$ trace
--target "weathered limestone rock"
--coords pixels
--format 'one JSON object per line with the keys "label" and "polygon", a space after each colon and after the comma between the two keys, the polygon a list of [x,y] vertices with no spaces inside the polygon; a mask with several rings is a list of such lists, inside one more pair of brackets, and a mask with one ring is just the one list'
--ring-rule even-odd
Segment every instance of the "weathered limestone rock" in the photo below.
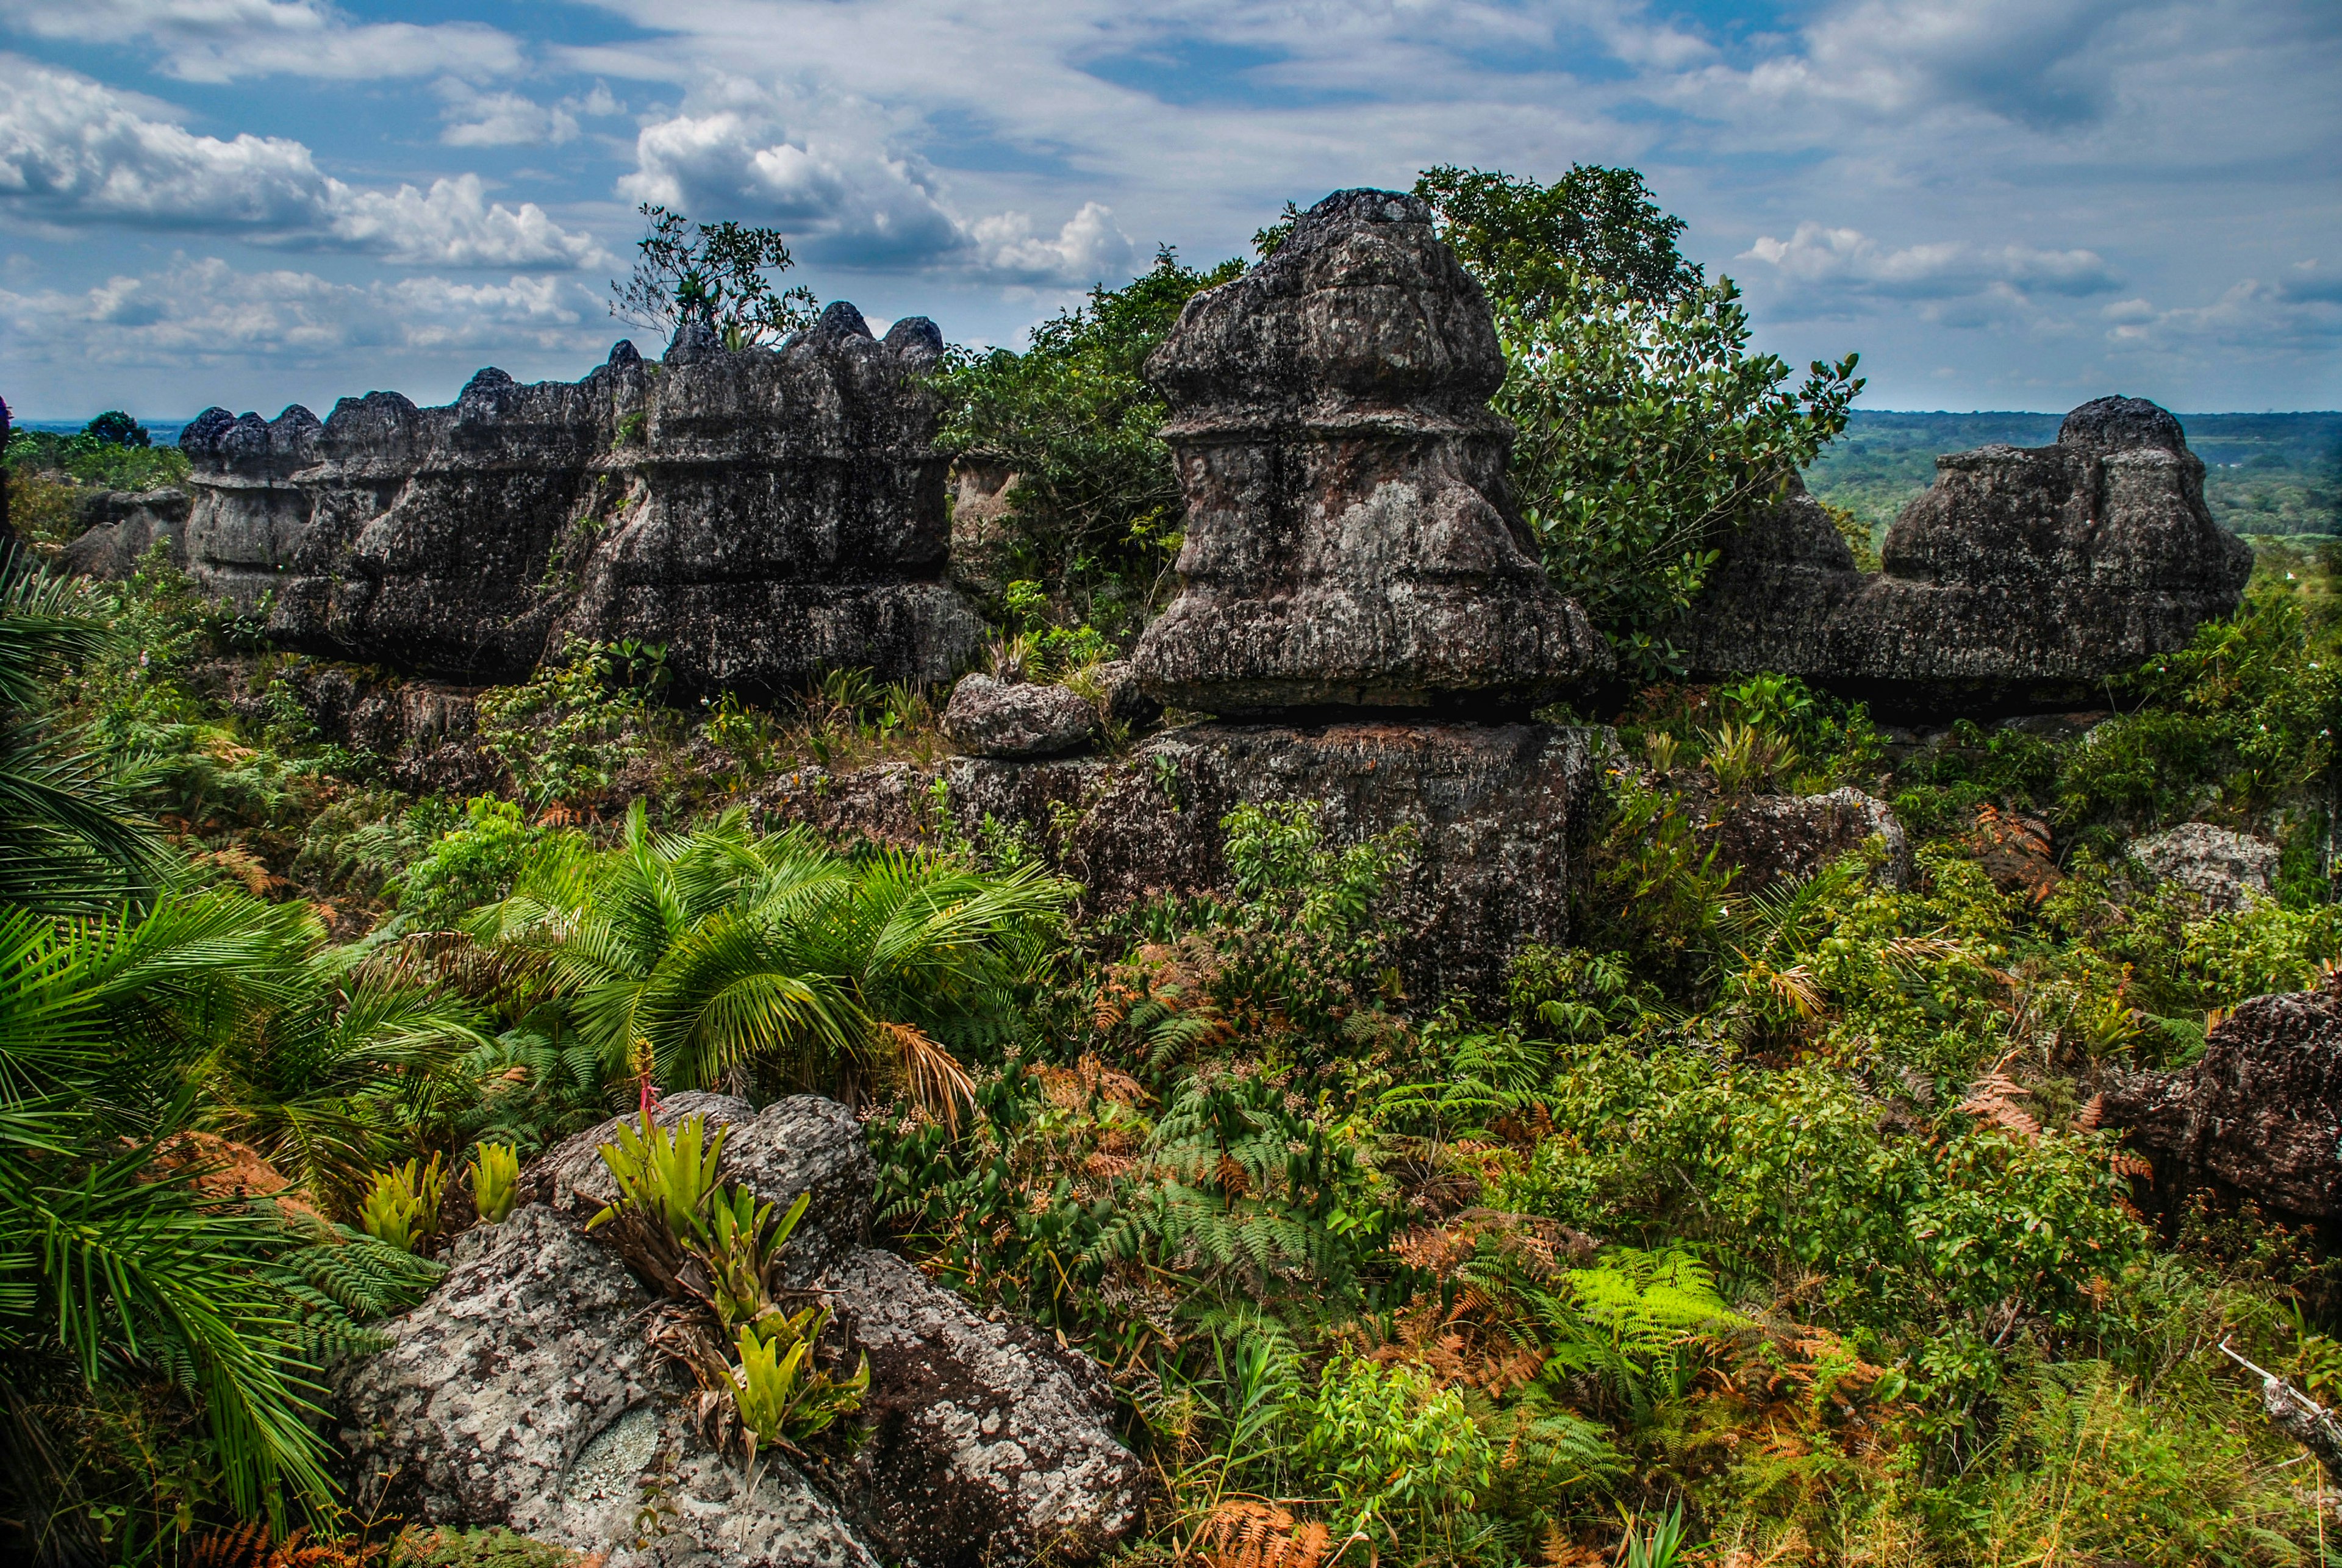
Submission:
{"label": "weathered limestone rock", "polygon": [[[584,1552],[608,1552],[615,1568],[718,1563],[746,1568],[806,1564],[876,1568],[876,1560],[827,1500],[784,1461],[771,1461],[751,1497],[737,1463],[711,1453],[685,1416],[672,1373],[656,1366],[643,1331],[651,1302],[616,1257],[585,1236],[573,1220],[535,1203],[515,1209],[501,1225],[475,1227],[457,1243],[450,1273],[419,1307],[389,1323],[393,1348],[345,1364],[336,1381],[346,1420],[341,1443],[353,1461],[358,1494],[446,1526],[501,1525]],[[639,1546],[636,1514],[650,1499],[660,1527]]]}
{"label": "weathered limestone rock", "polygon": [[1179,596],[1142,637],[1133,658],[1149,692],[1167,705],[1233,715],[1296,709],[1526,707],[1607,666],[1607,648],[1576,605],[1552,590],[1510,500],[1503,472],[1514,432],[1485,406],[1506,370],[1483,292],[1436,235],[1426,204],[1398,193],[1355,189],[1330,195],[1306,213],[1277,253],[1243,277],[1193,297],[1146,370],[1174,411],[1166,429],[1188,507]]}
{"label": "weathered limestone rock", "polygon": [[2202,501],[2203,464],[2187,450],[2177,420],[2144,399],[2102,398],[2073,411],[2050,448],[1993,447],[1938,457],[1937,484],[1906,506],[1886,539],[1881,574],[1862,574],[1822,509],[1793,479],[1784,498],[1758,512],[1736,536],[1681,634],[1697,670],[1713,675],[1770,669],[1893,702],[1927,696],[2030,707],[2077,706],[2103,678],[2187,644],[2199,623],[2233,611],[2251,566],[2250,548],[2216,524]]}
{"label": "weathered limestone rock", "polygon": [[941,721],[953,744],[973,755],[1006,757],[1046,755],[1072,750],[1086,744],[1096,731],[1098,714],[1086,699],[1063,686],[1046,684],[1005,683],[982,674],[969,674],[956,683]]}
{"label": "weathered limestone rock", "polygon": [[2268,897],[2280,856],[2277,844],[2203,823],[2189,823],[2129,844],[2129,857],[2158,882],[2173,884],[2196,896],[2208,912],[2228,912]]}
{"label": "weathered limestone rock", "polygon": [[1759,795],[1734,803],[1716,814],[1711,826],[1719,864],[1743,868],[1734,888],[1743,894],[1762,890],[1777,882],[1803,880],[1844,855],[1859,851],[1874,836],[1883,841],[1887,856],[1878,868],[1878,880],[1891,888],[1907,885],[1912,865],[1910,847],[1904,827],[1887,804],[1850,785],[1820,795]]}
{"label": "weathered limestone rock", "polygon": [[1597,824],[1609,743],[1606,731],[1549,725],[1357,722],[1305,725],[1196,724],[1153,734],[1121,755],[1028,760],[954,757],[926,770],[902,764],[838,774],[812,770],[771,780],[751,803],[773,821],[803,821],[826,830],[913,843],[943,826],[931,817],[931,784],[940,776],[962,832],[986,819],[1021,826],[1056,865],[1086,886],[1086,913],[1113,913],[1148,896],[1230,891],[1220,820],[1240,803],[1319,802],[1330,841],[1348,844],[1406,822],[1420,834],[1416,857],[1386,904],[1403,932],[1398,958],[1410,990],[1426,997],[1461,988],[1498,996],[1508,960],[1525,944],[1566,942],[1574,863]]}
{"label": "weathered limestone rock", "polygon": [[2242,1003],[2209,1033],[2204,1055],[2186,1069],[2136,1075],[2105,1092],[2105,1122],[2123,1129],[2154,1164],[2157,1191],[2167,1196],[2210,1183],[2234,1189],[2282,1216],[2326,1223],[2342,1215],[2342,982],[2330,980],[2317,991],[2257,996]]}
{"label": "weathered limestone rock", "polygon": [[847,1511],[886,1556],[931,1568],[973,1568],[993,1562],[1090,1560],[1120,1542],[1137,1524],[1143,1488],[1141,1465],[1112,1434],[1113,1395],[1102,1368],[1030,1327],[989,1321],[897,1256],[856,1248],[820,1281],[855,1346],[869,1355],[874,1383],[866,1406],[878,1430],[850,1463],[841,1487]]}
{"label": "weathered limestone rock", "polygon": [[92,495],[82,504],[81,519],[85,531],[65,546],[58,564],[67,573],[114,579],[126,578],[157,541],[167,544],[175,559],[184,556],[181,534],[189,516],[193,499],[188,492],[173,487],[141,493],[105,491]]}
{"label": "weathered limestone rock", "polygon": [[392,392],[343,400],[323,425],[296,407],[273,424],[209,410],[182,434],[198,497],[187,527],[186,566],[200,583],[251,609],[274,591],[269,629],[281,643],[430,673],[490,681],[520,675],[574,635],[664,644],[679,694],[727,685],[762,695],[796,688],[826,667],[867,665],[886,678],[944,679],[972,652],[982,629],[970,606],[942,580],[946,561],[945,457],[933,447],[937,406],[918,378],[940,353],[940,336],[924,317],[897,322],[882,344],[843,303],[777,350],[726,351],[706,327],[686,327],[658,368],[621,342],[605,365],[576,384],[518,385],[499,369],[482,370],[451,406],[422,409]]}
{"label": "weathered limestone rock", "polygon": [[[696,1090],[664,1096],[654,1119],[660,1126],[672,1126],[689,1116],[702,1116],[710,1129],[727,1129],[718,1169],[720,1180],[748,1185],[785,1210],[801,1194],[811,1194],[807,1212],[797,1226],[786,1258],[791,1284],[803,1285],[870,1236],[876,1174],[858,1125],[846,1107],[825,1098],[803,1095],[782,1099],[756,1113],[746,1100]],[[617,1188],[598,1152],[632,1116],[614,1118],[549,1150],[524,1174],[521,1197],[547,1204],[582,1223],[618,1198]]]}
{"label": "weathered limestone rock", "polygon": [[263,724],[281,716],[273,710],[279,692],[293,697],[322,739],[372,754],[393,781],[408,790],[468,795],[495,791],[505,779],[505,764],[478,740],[475,688],[410,677],[397,677],[325,661],[296,659],[274,667],[269,686],[249,682],[231,695],[231,704],[241,714]]}
{"label": "weathered limestone rock", "polygon": [[[1100,1368],[1029,1328],[986,1319],[897,1258],[866,1247],[876,1174],[853,1116],[835,1103],[799,1095],[763,1110],[722,1094],[682,1093],[666,1097],[660,1122],[697,1114],[728,1130],[719,1173],[779,1206],[812,1194],[785,1255],[788,1286],[820,1291],[837,1311],[826,1354],[867,1354],[873,1373],[869,1438],[847,1458],[829,1457],[801,1473],[775,1454],[752,1497],[738,1457],[718,1453],[689,1418],[682,1373],[655,1358],[645,1335],[657,1307],[615,1253],[584,1233],[584,1220],[616,1194],[596,1149],[616,1131],[616,1119],[551,1151],[523,1175],[521,1204],[502,1225],[474,1227],[456,1243],[451,1272],[419,1306],[390,1324],[394,1348],[347,1364],[335,1379],[362,1491],[438,1524],[501,1524],[584,1551],[612,1551],[614,1564],[876,1565],[862,1530],[893,1560],[933,1567],[1029,1560],[1083,1561],[1116,1546],[1137,1523],[1141,1466],[1113,1435],[1111,1393]],[[646,1536],[636,1523],[646,1505],[658,1522]]]}
{"label": "weathered limestone rock", "polygon": [[275,421],[264,422],[254,413],[236,417],[219,408],[207,409],[181,431],[180,446],[191,461],[194,500],[180,546],[182,565],[206,591],[225,596],[245,612],[255,610],[267,594],[275,589],[308,529],[313,497],[293,477],[315,465],[318,457],[319,422],[305,406],[288,405]]}

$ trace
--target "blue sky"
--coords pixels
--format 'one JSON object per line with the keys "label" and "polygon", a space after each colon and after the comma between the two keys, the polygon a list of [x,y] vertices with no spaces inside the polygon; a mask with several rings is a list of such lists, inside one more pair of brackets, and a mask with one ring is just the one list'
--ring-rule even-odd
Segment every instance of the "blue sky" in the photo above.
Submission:
{"label": "blue sky", "polygon": [[1688,225],[1686,251],[1743,285],[1761,345],[1796,363],[1860,350],[1872,408],[2061,408],[2116,390],[2187,410],[2342,407],[2342,5],[2333,0],[1837,0],[1767,5],[1502,0],[511,0],[497,5],[268,0],[0,0],[0,392],[25,418],[75,418],[109,405],[172,417],[216,403],[268,413],[385,386],[441,402],[485,363],[526,378],[583,375],[620,335],[659,346],[606,314],[607,281],[626,270],[642,200],[782,228],[816,294],[856,301],[875,322],[925,313],[959,341],[1008,344],[1096,281],[1120,282],[1167,242],[1197,264],[1237,253],[1282,205],[1355,184],[1402,185],[1438,161],[1554,178],[1574,161],[1634,165]]}

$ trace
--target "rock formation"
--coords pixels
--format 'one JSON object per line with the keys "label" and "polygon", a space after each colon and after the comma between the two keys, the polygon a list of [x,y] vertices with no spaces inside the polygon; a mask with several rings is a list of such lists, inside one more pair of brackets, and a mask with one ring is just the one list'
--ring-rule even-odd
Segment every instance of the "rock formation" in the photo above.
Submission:
{"label": "rock formation", "polygon": [[1174,412],[1166,430],[1188,507],[1178,597],[1142,637],[1133,657],[1147,690],[1166,704],[1230,715],[1316,708],[1526,708],[1605,668],[1608,651],[1576,605],[1547,585],[1535,548],[1513,509],[1504,476],[1513,430],[1486,407],[1506,368],[1483,292],[1435,234],[1429,206],[1400,193],[1356,189],[1329,195],[1304,215],[1276,255],[1243,277],[1195,296],[1146,368]]}
{"label": "rock formation", "polygon": [[942,718],[945,730],[955,744],[973,755],[1010,757],[1047,754],[1073,750],[1085,744],[1097,729],[1097,714],[1089,703],[1064,686],[1046,684],[1007,683],[973,674],[957,682]]}
{"label": "rock formation", "polygon": [[2153,1163],[2155,1187],[2167,1202],[2190,1189],[2215,1184],[2244,1194],[2281,1218],[2330,1223],[2342,1215],[2342,980],[2330,979],[2316,991],[2258,996],[2244,1002],[2209,1032],[2203,1056],[2187,1069],[2135,1075],[2105,1092],[2105,1122],[2123,1129]]}
{"label": "rock formation", "polygon": [[445,1526],[505,1525],[582,1552],[609,1552],[614,1568],[710,1563],[750,1568],[815,1564],[873,1568],[879,1560],[942,1568],[1008,1561],[1085,1561],[1110,1551],[1137,1524],[1143,1472],[1112,1433],[1113,1398],[1101,1368],[1030,1329],[986,1319],[900,1260],[866,1246],[876,1174],[852,1114],[832,1102],[796,1096],[758,1111],[726,1095],[671,1095],[658,1119],[696,1114],[728,1128],[720,1174],[780,1206],[811,1195],[785,1255],[788,1283],[831,1303],[836,1352],[869,1355],[868,1439],[848,1455],[802,1467],[771,1454],[752,1494],[739,1454],[718,1452],[690,1413],[686,1380],[645,1338],[661,1308],[582,1223],[615,1193],[595,1151],[616,1128],[609,1122],[551,1152],[523,1174],[523,1203],[501,1224],[475,1226],[456,1243],[451,1272],[419,1306],[391,1323],[392,1348],[344,1364],[335,1383],[361,1496]]}
{"label": "rock formation", "polygon": [[2269,896],[2281,854],[2277,844],[2203,823],[2188,823],[2130,844],[2127,853],[2137,866],[2156,881],[2175,886],[2194,896],[2207,912],[2229,912]]}
{"label": "rock formation", "polygon": [[1826,794],[1807,796],[1762,794],[1733,803],[1716,813],[1708,825],[1719,864],[1742,867],[1733,890],[1742,895],[1760,891],[1776,882],[1805,879],[1844,855],[1860,851],[1872,837],[1880,840],[1886,852],[1877,874],[1882,884],[1899,889],[1908,884],[1913,863],[1907,832],[1887,804],[1848,785]]}
{"label": "rock formation", "polygon": [[806,822],[827,831],[916,844],[946,826],[932,818],[933,784],[941,778],[957,830],[973,834],[985,820],[1022,824],[1052,862],[1085,886],[1085,914],[1111,914],[1151,896],[1232,892],[1220,820],[1241,803],[1319,802],[1329,842],[1346,844],[1406,823],[1419,835],[1415,863],[1398,880],[1386,908],[1400,928],[1398,964],[1411,993],[1429,997],[1457,989],[1497,998],[1508,960],[1525,944],[1566,942],[1568,900],[1580,854],[1598,824],[1607,746],[1604,731],[1534,724],[1475,724],[1369,721],[1296,725],[1194,724],[1150,736],[1121,755],[1016,760],[958,756],[926,769],[902,763],[836,774],[813,769],[773,780],[750,798],[767,819]]}
{"label": "rock formation", "polygon": [[2103,678],[2187,644],[2199,623],[2233,611],[2251,566],[2250,548],[2214,522],[2203,501],[2203,464],[2187,448],[2177,419],[2146,400],[2115,397],[2087,403],[2067,415],[2056,445],[2031,450],[1998,445],[1938,458],[1937,484],[1907,505],[1886,538],[1879,574],[1862,574],[1826,514],[1796,480],[1736,535],[1680,634],[1696,671],[1712,674],[1775,670],[1897,705],[1954,699],[2029,707],[2077,706]]}
{"label": "rock formation", "polygon": [[941,352],[940,335],[925,318],[906,318],[876,341],[851,305],[838,304],[778,350],[726,351],[708,327],[686,326],[656,367],[620,343],[606,364],[575,384],[520,385],[495,369],[480,371],[451,406],[422,409],[392,392],[343,400],[322,425],[297,406],[271,423],[209,409],[182,433],[197,494],[183,549],[192,575],[250,610],[267,604],[269,632],[283,644],[482,681],[519,676],[572,636],[664,644],[680,693],[726,686],[761,695],[796,689],[825,668],[864,664],[886,678],[944,679],[965,661],[982,632],[973,610],[943,580],[947,544],[944,455],[933,447],[936,405],[918,379]]}

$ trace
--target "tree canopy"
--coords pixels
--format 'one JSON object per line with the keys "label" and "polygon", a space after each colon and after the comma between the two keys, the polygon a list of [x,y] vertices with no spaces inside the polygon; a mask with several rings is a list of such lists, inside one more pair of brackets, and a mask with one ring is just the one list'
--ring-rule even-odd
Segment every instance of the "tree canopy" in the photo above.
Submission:
{"label": "tree canopy", "polygon": [[819,302],[803,285],[779,289],[774,280],[794,265],[794,259],[778,231],[729,221],[695,225],[689,218],[654,203],[638,208],[649,229],[637,245],[639,257],[628,281],[610,283],[612,315],[669,335],[687,322],[703,322],[716,327],[733,348],[778,340],[813,322]]}

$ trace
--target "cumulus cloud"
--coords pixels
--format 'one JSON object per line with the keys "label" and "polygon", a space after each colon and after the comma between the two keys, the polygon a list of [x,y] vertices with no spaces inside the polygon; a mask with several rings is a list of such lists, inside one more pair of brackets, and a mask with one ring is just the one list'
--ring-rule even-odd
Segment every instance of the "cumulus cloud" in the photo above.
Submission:
{"label": "cumulus cloud", "polygon": [[353,250],[405,265],[577,267],[605,259],[591,235],[561,230],[535,204],[492,204],[474,174],[435,180],[426,191],[409,185],[388,190],[355,187],[321,172],[306,145],[290,139],[240,135],[231,141],[198,135],[164,116],[167,112],[87,79],[11,56],[0,56],[0,201],[54,224],[120,223],[149,227],[242,232],[258,243]]}
{"label": "cumulus cloud", "polygon": [[31,35],[84,44],[96,39],[140,42],[155,55],[160,71],[188,81],[222,82],[277,74],[332,79],[406,78],[447,71],[475,77],[512,73],[524,63],[519,41],[497,28],[469,22],[428,25],[358,23],[320,0],[78,0],[67,5],[51,0],[0,0],[0,21]]}
{"label": "cumulus cloud", "polygon": [[252,359],[311,359],[345,351],[421,352],[524,345],[586,352],[604,335],[596,302],[578,283],[556,277],[516,275],[501,284],[467,284],[433,276],[350,285],[295,270],[250,271],[213,257],[182,256],[160,272],[113,277],[87,290],[0,291],[0,318],[10,333],[14,351],[31,362],[86,358],[96,365],[187,365]]}
{"label": "cumulus cloud", "polygon": [[2020,245],[1983,245],[1963,241],[1933,242],[1894,249],[1857,230],[1805,222],[1786,240],[1762,235],[1737,259],[1765,264],[1793,292],[1818,301],[1856,297],[1939,301],[1992,293],[2020,296],[2041,295],[2085,296],[2110,291],[2118,285],[2111,268],[2097,253],[2087,249],[2048,250]]}
{"label": "cumulus cloud", "polygon": [[1133,247],[1104,205],[1090,201],[1052,237],[1038,236],[1030,215],[1012,212],[966,222],[946,201],[939,176],[922,158],[892,147],[883,116],[860,101],[835,97],[812,101],[785,90],[731,81],[716,83],[678,114],[643,126],[636,138],[636,169],[617,182],[621,195],[689,214],[721,214],[783,228],[806,259],[856,267],[946,266],[1011,283],[1080,285],[1111,275],[1126,265]]}
{"label": "cumulus cloud", "polygon": [[451,78],[443,80],[436,88],[443,100],[441,142],[452,145],[485,146],[560,145],[579,135],[579,121],[565,104],[543,105],[514,93],[483,93],[460,81]]}

